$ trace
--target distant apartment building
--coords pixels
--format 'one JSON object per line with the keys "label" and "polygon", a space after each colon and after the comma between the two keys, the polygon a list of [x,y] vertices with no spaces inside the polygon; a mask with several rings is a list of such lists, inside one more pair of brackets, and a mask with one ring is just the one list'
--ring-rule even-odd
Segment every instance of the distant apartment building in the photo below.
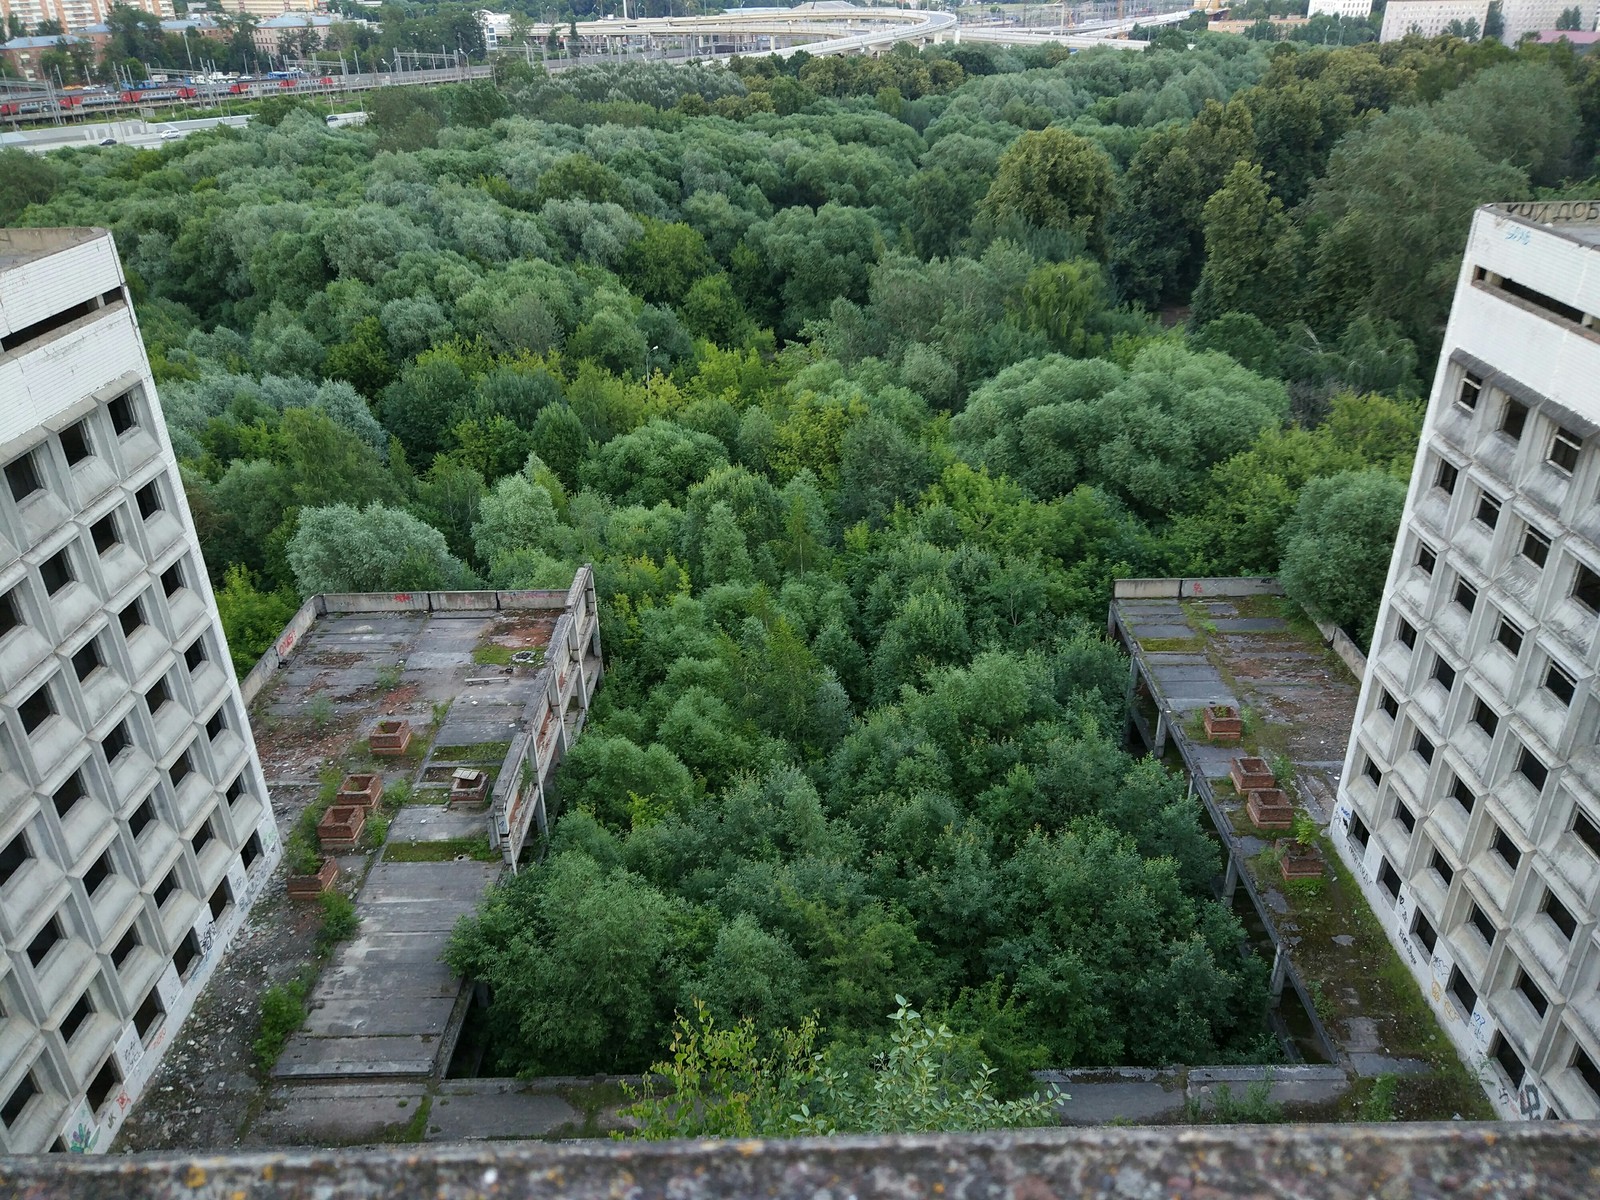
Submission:
{"label": "distant apartment building", "polygon": [[1379,41],[1386,42],[1397,40],[1415,31],[1427,39],[1445,34],[1454,21],[1465,27],[1470,22],[1476,22],[1476,28],[1481,33],[1487,19],[1490,0],[1390,0],[1385,8]]}
{"label": "distant apartment building", "polygon": [[74,35],[37,37],[33,36],[15,38],[0,44],[0,56],[16,76],[26,81],[40,81],[49,78],[54,81],[54,72],[48,72],[43,62],[44,55],[70,47],[82,45],[87,40]]}
{"label": "distant apartment building", "polygon": [[281,13],[277,16],[259,21],[252,34],[253,43],[259,51],[269,54],[276,54],[289,44],[297,44],[309,33],[319,46],[336,19],[325,14],[301,13]]}
{"label": "distant apartment building", "polygon": [[247,15],[261,19],[270,18],[288,12],[310,12],[318,7],[317,0],[218,0],[219,5],[224,12],[236,15]]}
{"label": "distant apartment building", "polygon": [[164,19],[172,19],[175,15],[172,0],[0,0],[0,24],[13,15],[20,19],[30,33],[43,21],[55,21],[70,33],[104,22],[115,3],[123,3]]}
{"label": "distant apartment building", "polygon": [[1591,0],[1578,4],[1564,0],[1502,0],[1501,9],[1505,28],[1501,40],[1514,47],[1526,34],[1555,29],[1559,19],[1566,10],[1576,7],[1580,10],[1583,30],[1593,30],[1595,26],[1596,8]]}
{"label": "distant apartment building", "polygon": [[1600,207],[1600,202],[1494,204],[1476,212],[1455,294],[1342,775],[1331,835],[1460,1053],[1473,1064],[1501,1118],[1600,1118],[1600,927],[1600,514]]}
{"label": "distant apartment building", "polygon": [[1351,19],[1364,20],[1370,17],[1374,0],[1310,0],[1307,16],[1328,15]]}
{"label": "distant apartment building", "polygon": [[104,230],[0,229],[0,703],[0,1153],[106,1150],[271,873],[281,850],[262,772],[114,244]]}

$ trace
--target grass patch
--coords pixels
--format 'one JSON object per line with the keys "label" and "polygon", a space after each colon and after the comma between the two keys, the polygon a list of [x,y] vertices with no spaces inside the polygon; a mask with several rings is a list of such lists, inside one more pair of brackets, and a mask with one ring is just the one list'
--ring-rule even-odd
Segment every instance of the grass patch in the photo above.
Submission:
{"label": "grass patch", "polygon": [[394,842],[389,844],[385,851],[385,860],[392,862],[437,862],[452,861],[464,855],[478,861],[493,861],[500,857],[497,851],[490,848],[487,837],[482,835],[476,837],[417,842]]}
{"label": "grass patch", "polygon": [[432,759],[441,762],[478,762],[491,761],[498,764],[503,761],[510,747],[510,741],[494,741],[460,746],[436,746],[433,751]]}
{"label": "grass patch", "polygon": [[476,664],[481,665],[504,666],[510,665],[514,651],[511,647],[493,643],[478,646],[473,652],[472,661]]}
{"label": "grass patch", "polygon": [[306,1018],[305,999],[315,975],[315,968],[305,969],[288,983],[270,988],[262,995],[258,1032],[252,1048],[258,1071],[264,1076],[273,1066],[289,1036],[302,1027]]}
{"label": "grass patch", "polygon": [[1139,644],[1148,653],[1198,652],[1204,648],[1204,638],[1200,637],[1180,638],[1154,638],[1140,639]]}

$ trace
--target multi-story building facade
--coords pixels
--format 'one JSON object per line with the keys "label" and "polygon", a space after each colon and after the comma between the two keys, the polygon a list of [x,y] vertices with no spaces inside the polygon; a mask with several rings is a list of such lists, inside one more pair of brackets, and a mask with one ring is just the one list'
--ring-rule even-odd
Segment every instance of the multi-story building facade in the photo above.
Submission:
{"label": "multi-story building facade", "polygon": [[1372,0],[1309,0],[1308,16],[1329,15],[1352,19],[1364,20],[1371,16]]}
{"label": "multi-story building facade", "polygon": [[1569,9],[1578,8],[1584,30],[1594,29],[1596,13],[1593,3],[1574,4],[1569,0],[1502,0],[1502,16],[1504,23],[1502,39],[1507,45],[1515,46],[1525,35],[1555,29],[1562,14]]}
{"label": "multi-story building facade", "polygon": [[0,1152],[106,1149],[281,853],[263,777],[113,242],[105,231],[0,229],[0,821]]}
{"label": "multi-story building facade", "polygon": [[1501,1117],[1600,1118],[1600,690],[1595,683],[1600,664],[1600,203],[1526,203],[1485,207],[1473,219],[1344,766],[1332,837],[1459,1051],[1478,1071]]}
{"label": "multi-story building facade", "polygon": [[173,0],[0,0],[0,25],[13,16],[19,19],[30,33],[46,20],[55,22],[68,32],[74,32],[105,21],[115,3],[123,3],[163,19],[174,18]]}
{"label": "multi-story building facade", "polygon": [[1464,29],[1473,21],[1480,35],[1487,19],[1490,0],[1390,0],[1385,8],[1379,41],[1386,42],[1397,40],[1415,31],[1425,38],[1432,38],[1445,33],[1457,21]]}
{"label": "multi-story building facade", "polygon": [[223,11],[235,15],[247,15],[262,19],[270,18],[288,12],[311,12],[317,7],[317,0],[218,0]]}

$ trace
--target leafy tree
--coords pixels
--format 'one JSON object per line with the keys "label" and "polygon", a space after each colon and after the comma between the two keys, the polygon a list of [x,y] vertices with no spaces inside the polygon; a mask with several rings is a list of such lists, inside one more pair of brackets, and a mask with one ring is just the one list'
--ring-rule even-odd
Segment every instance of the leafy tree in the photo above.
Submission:
{"label": "leafy tree", "polygon": [[681,304],[693,285],[712,272],[713,264],[703,236],[689,225],[645,219],[643,235],[630,245],[624,258],[623,269],[633,289],[652,303]]}
{"label": "leafy tree", "polygon": [[1405,483],[1382,471],[1345,472],[1307,484],[1294,516],[1283,529],[1284,550],[1281,577],[1288,594],[1347,630],[1364,645],[1370,637],[1384,580],[1387,576],[1406,491]]}
{"label": "leafy tree", "polygon": [[1231,169],[1223,185],[1204,206],[1206,259],[1193,300],[1194,320],[1201,325],[1224,313],[1244,313],[1272,323],[1283,323],[1299,310],[1299,298],[1287,289],[1300,277],[1295,233],[1279,199],[1271,195],[1259,165],[1240,161]]}
{"label": "leafy tree", "polygon": [[250,671],[261,656],[276,640],[295,613],[295,603],[280,593],[258,591],[249,569],[236,562],[225,569],[223,586],[216,591],[216,600],[234,669],[241,678]]}
{"label": "leafy tree", "polygon": [[407,513],[373,501],[362,510],[344,503],[302,510],[286,554],[302,594],[372,591],[396,591],[462,587],[470,576],[463,564],[449,554],[443,535]]}
{"label": "leafy tree", "polygon": [[549,491],[531,479],[532,464],[524,472],[503,478],[480,499],[478,520],[472,525],[472,539],[478,561],[491,566],[505,555],[521,549],[550,547],[560,525]]}
{"label": "leafy tree", "polygon": [[49,200],[61,182],[61,173],[56,164],[41,155],[32,154],[20,149],[2,149],[0,153],[0,225],[14,225],[25,209],[34,204],[42,204]]}
{"label": "leafy tree", "polygon": [[1069,230],[1082,236],[1092,251],[1102,249],[1105,221],[1114,200],[1112,163],[1096,143],[1055,125],[1042,131],[1025,133],[1001,156],[994,181],[982,203],[983,211],[996,220],[1016,216],[1041,229]]}

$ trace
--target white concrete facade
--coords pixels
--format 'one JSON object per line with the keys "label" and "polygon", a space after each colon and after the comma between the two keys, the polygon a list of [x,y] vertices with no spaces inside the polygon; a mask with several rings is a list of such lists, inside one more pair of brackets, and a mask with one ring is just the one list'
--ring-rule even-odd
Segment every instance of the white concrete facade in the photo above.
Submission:
{"label": "white concrete facade", "polygon": [[112,238],[97,230],[0,230],[0,724],[0,1152],[105,1151],[280,856],[279,840],[254,744]]}
{"label": "white concrete facade", "polygon": [[1506,45],[1514,46],[1525,34],[1555,29],[1562,13],[1571,8],[1577,7],[1582,15],[1582,25],[1585,30],[1594,29],[1595,11],[1592,3],[1573,4],[1571,0],[1502,0],[1502,14],[1505,26],[1502,39]]}
{"label": "white concrete facade", "polygon": [[1310,0],[1307,16],[1330,15],[1344,18],[1365,20],[1370,16],[1374,0]]}
{"label": "white concrete facade", "polygon": [[1442,35],[1453,22],[1460,21],[1464,27],[1470,21],[1475,21],[1480,35],[1486,21],[1490,0],[1390,0],[1385,9],[1379,40],[1385,42],[1401,39],[1416,30],[1426,39]]}
{"label": "white concrete facade", "polygon": [[1600,292],[1600,203],[1527,203],[1480,208],[1473,220],[1341,779],[1331,836],[1458,1050],[1476,1070],[1501,1118],[1600,1118],[1600,688]]}

